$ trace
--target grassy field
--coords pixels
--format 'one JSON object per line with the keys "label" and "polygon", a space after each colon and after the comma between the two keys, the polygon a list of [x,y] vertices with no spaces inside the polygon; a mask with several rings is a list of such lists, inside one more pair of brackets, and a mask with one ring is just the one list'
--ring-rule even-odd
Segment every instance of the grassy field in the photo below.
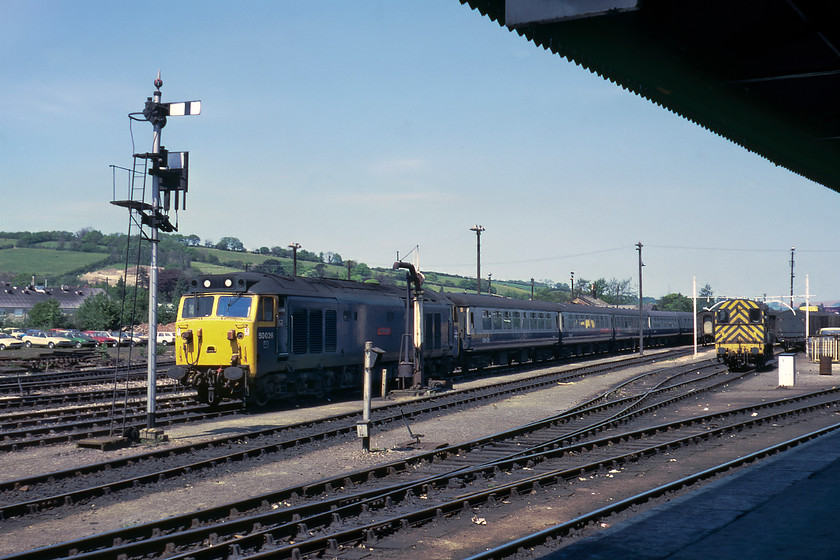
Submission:
{"label": "grassy field", "polygon": [[238,271],[234,268],[214,264],[197,262],[192,262],[191,267],[199,271],[203,274],[219,274]]}
{"label": "grassy field", "polygon": [[60,276],[105,259],[107,255],[103,253],[92,253],[46,249],[24,248],[10,248],[0,250],[0,271],[13,274],[36,274],[39,280],[45,278]]}
{"label": "grassy field", "polygon": [[[0,272],[13,276],[21,274],[35,275],[38,282],[63,275],[89,266],[107,258],[107,254],[44,248],[48,241],[36,248],[14,248],[0,249]],[[201,261],[192,261],[191,266],[202,274],[221,274],[242,270],[236,266],[227,266],[228,263],[241,263],[247,268],[252,268],[270,259],[282,262],[286,274],[291,274],[293,266],[292,258],[281,258],[247,252],[234,252],[201,247],[198,252],[203,256]],[[427,276],[426,288],[433,291],[442,291],[460,293],[464,292],[463,278],[430,271]],[[530,286],[519,282],[506,283],[499,281],[493,283],[494,289],[501,295],[511,297],[526,299],[530,296]],[[324,276],[331,278],[346,278],[347,270],[344,266],[324,264]],[[374,270],[373,274],[384,274],[395,279],[398,285],[404,285],[404,271]],[[310,276],[317,263],[298,260],[298,275]],[[208,257],[218,263],[210,263],[202,260]],[[472,292],[473,288],[469,287],[465,291]],[[4,240],[0,237],[0,247]]]}

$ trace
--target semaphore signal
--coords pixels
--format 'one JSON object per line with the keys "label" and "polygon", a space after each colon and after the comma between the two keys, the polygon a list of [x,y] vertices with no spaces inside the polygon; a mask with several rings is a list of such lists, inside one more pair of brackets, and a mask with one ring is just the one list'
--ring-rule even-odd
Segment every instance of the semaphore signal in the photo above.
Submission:
{"label": "semaphore signal", "polygon": [[147,427],[139,433],[141,440],[160,440],[165,438],[162,430],[156,428],[156,369],[157,356],[156,349],[157,329],[158,239],[159,229],[166,232],[177,231],[177,225],[172,224],[168,215],[171,207],[175,210],[186,209],[186,195],[188,188],[189,153],[166,150],[161,144],[161,133],[167,122],[167,117],[199,115],[201,110],[201,101],[163,103],[160,89],[163,83],[159,71],[154,82],[155,90],[152,97],[147,98],[142,114],[144,119],[137,118],[135,113],[128,116],[135,120],[146,120],[153,125],[153,148],[151,153],[134,154],[134,158],[151,161],[151,167],[148,172],[152,179],[151,202],[144,201],[145,189],[139,189],[141,200],[135,200],[134,193],[139,191],[133,186],[137,175],[131,171],[128,200],[113,200],[112,204],[128,208],[139,215],[140,223],[150,228],[148,239],[151,243],[151,257],[149,277],[149,328],[147,394]]}

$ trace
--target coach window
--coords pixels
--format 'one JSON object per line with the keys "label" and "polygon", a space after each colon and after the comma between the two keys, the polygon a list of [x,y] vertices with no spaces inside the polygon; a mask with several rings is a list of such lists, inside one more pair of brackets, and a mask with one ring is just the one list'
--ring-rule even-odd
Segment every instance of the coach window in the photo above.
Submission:
{"label": "coach window", "polygon": [[506,311],[504,312],[503,313],[503,329],[508,330],[510,330],[512,326],[511,313],[512,312]]}
{"label": "coach window", "polygon": [[492,311],[493,325],[493,330],[502,330],[502,315],[501,311]]}
{"label": "coach window", "polygon": [[484,331],[488,331],[492,329],[492,323],[491,312],[488,310],[482,310],[482,327]]}
{"label": "coach window", "polygon": [[211,296],[196,296],[186,298],[183,305],[182,314],[182,318],[189,318],[208,317],[212,312],[214,298]]}
{"label": "coach window", "polygon": [[520,315],[521,315],[519,311],[514,311],[513,314],[513,321],[512,323],[513,329],[520,330],[521,328],[521,320]]}

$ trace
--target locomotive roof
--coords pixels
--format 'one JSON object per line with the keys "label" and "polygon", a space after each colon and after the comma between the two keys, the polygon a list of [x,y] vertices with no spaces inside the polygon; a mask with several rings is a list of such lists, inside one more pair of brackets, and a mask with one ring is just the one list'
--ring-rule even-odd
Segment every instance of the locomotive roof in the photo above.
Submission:
{"label": "locomotive roof", "polygon": [[[315,278],[251,272],[234,272],[226,274],[203,275],[192,281],[189,289],[189,293],[220,292],[291,295],[321,297],[333,297],[353,295],[358,297],[385,296],[406,298],[406,288],[372,283],[366,283],[330,278]],[[440,294],[432,291],[424,291],[424,301],[441,301]]]}

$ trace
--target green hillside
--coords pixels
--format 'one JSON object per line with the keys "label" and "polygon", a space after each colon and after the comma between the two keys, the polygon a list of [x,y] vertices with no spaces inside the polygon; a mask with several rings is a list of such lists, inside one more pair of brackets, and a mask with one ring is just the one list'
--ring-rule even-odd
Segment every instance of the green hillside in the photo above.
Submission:
{"label": "green hillside", "polygon": [[44,278],[61,278],[76,271],[80,271],[98,263],[107,264],[109,256],[107,253],[95,253],[35,248],[9,248],[0,250],[0,272],[7,273],[14,276],[23,275],[36,275],[39,281]]}
{"label": "green hillside", "polygon": [[[87,228],[79,232],[0,232],[0,279],[26,285],[34,275],[38,284],[48,281],[50,285],[79,283],[80,274],[108,269],[124,270],[127,246],[131,264],[147,265],[150,260],[149,243],[138,244],[136,238],[129,239],[123,234],[105,234]],[[199,237],[174,234],[161,234],[158,253],[158,263],[163,269],[161,277],[169,280],[169,294],[176,296],[175,282],[186,280],[200,274],[213,274],[244,270],[291,275],[294,267],[291,250],[284,247],[263,247],[258,251],[246,251],[237,238],[226,237],[214,246],[201,245]],[[300,248],[297,257],[297,275],[347,279],[358,281],[405,285],[405,270],[373,269],[365,264],[342,258],[334,253],[316,253]],[[424,270],[426,279],[424,289],[441,292],[474,292],[476,279]],[[507,282],[493,280],[492,293],[512,298],[527,299],[531,296],[530,282],[517,281]],[[538,298],[563,299],[555,287],[537,283]],[[486,292],[486,279],[481,284]]]}

